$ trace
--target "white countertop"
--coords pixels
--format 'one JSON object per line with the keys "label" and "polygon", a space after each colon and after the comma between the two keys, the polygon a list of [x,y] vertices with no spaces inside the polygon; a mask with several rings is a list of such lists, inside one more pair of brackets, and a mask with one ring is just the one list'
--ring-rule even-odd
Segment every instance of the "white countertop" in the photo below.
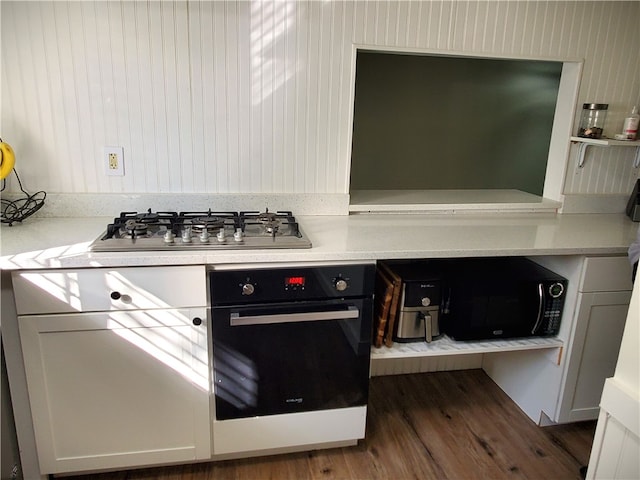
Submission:
{"label": "white countertop", "polygon": [[301,228],[313,243],[312,249],[193,251],[94,253],[87,250],[88,245],[103,232],[112,217],[82,218],[45,218],[33,217],[11,227],[3,224],[0,230],[0,269],[10,269],[154,265],[249,263],[274,262],[370,260],[380,259],[515,255],[626,255],[628,247],[635,238],[638,225],[621,214],[533,214],[499,213],[495,214],[459,214],[447,215],[425,214],[366,214],[298,217]]}

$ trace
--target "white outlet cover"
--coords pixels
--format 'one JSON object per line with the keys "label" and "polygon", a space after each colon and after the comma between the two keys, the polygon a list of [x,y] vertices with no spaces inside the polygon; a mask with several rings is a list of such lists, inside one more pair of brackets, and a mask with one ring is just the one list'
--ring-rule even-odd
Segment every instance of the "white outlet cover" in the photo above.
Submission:
{"label": "white outlet cover", "polygon": [[[105,146],[104,151],[103,159],[107,176],[124,176],[124,160],[123,147],[111,146]],[[112,154],[116,156],[117,159],[114,166],[111,164],[110,157]]]}

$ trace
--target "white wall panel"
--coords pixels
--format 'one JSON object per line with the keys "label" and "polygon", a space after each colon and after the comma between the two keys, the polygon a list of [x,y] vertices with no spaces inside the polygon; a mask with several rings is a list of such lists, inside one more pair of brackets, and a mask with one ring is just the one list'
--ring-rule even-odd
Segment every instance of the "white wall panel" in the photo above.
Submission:
{"label": "white wall panel", "polygon": [[468,354],[466,355],[457,355],[425,357],[389,358],[391,359],[375,358],[371,361],[370,375],[375,376],[392,375],[427,372],[471,369],[482,368],[483,354]]}
{"label": "white wall panel", "polygon": [[[1,136],[13,145],[18,155],[17,168],[27,188],[66,193],[348,193],[353,45],[405,48],[446,53],[585,60],[576,113],[584,101],[610,103],[606,134],[615,134],[632,105],[640,102],[640,2],[384,1],[374,2],[266,0],[262,1],[94,2],[1,2],[2,106]],[[589,149],[586,166],[578,171],[569,157],[565,194],[627,193],[639,173],[630,166],[632,149]],[[124,146],[126,176],[106,177],[102,149],[106,146]],[[17,183],[10,177],[8,191],[17,191]]]}

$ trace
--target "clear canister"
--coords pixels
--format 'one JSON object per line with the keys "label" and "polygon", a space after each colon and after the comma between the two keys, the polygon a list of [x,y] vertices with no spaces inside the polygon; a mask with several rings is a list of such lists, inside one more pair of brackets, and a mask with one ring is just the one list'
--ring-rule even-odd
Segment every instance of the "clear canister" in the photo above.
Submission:
{"label": "clear canister", "polygon": [[584,103],[579,126],[578,136],[588,138],[593,138],[597,139],[602,137],[602,135],[607,114],[608,104],[588,103]]}

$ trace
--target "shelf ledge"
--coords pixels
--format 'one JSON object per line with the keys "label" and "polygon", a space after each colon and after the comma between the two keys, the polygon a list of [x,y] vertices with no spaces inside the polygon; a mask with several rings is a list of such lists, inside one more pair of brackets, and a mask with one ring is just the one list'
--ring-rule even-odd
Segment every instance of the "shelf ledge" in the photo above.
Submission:
{"label": "shelf ledge", "polygon": [[570,141],[579,143],[578,148],[578,167],[581,168],[584,166],[586,150],[588,146],[596,146],[607,147],[611,146],[632,147],[636,147],[636,152],[633,164],[634,168],[638,168],[640,165],[640,140],[619,140],[604,138],[596,139],[572,136]]}
{"label": "shelf ledge", "polygon": [[508,339],[501,339],[478,341],[455,341],[445,335],[431,342],[394,343],[393,347],[371,347],[371,360],[377,360],[399,358],[458,355],[515,351],[563,348],[563,341],[553,337],[539,337]]}

